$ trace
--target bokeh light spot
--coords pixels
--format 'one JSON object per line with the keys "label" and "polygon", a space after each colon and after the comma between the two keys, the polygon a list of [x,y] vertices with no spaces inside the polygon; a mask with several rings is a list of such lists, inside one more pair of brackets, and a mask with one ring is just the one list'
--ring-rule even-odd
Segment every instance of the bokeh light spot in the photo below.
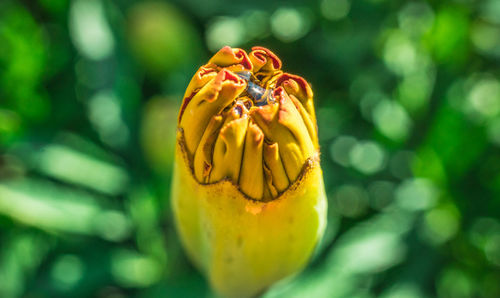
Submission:
{"label": "bokeh light spot", "polygon": [[103,141],[111,145],[120,147],[125,145],[129,138],[129,131],[121,117],[121,109],[119,100],[111,90],[101,90],[89,99],[88,105],[89,111],[89,118],[92,124],[94,125]]}
{"label": "bokeh light spot", "polygon": [[432,90],[434,78],[434,73],[430,72],[419,71],[406,76],[405,76],[402,81],[398,86],[397,93],[398,91],[398,98],[400,102],[404,107],[410,111],[418,111],[427,106],[429,100],[430,94]]}
{"label": "bokeh light spot", "polygon": [[322,0],[320,4],[321,12],[324,17],[330,20],[339,20],[347,16],[349,12],[350,8],[350,2],[347,0]]}
{"label": "bokeh light spot", "polygon": [[415,211],[428,209],[434,206],[438,198],[438,190],[431,181],[423,178],[413,178],[405,180],[401,185],[398,186],[395,194],[397,205],[406,210]]}
{"label": "bokeh light spot", "polygon": [[362,215],[366,211],[368,204],[368,196],[365,190],[359,186],[351,185],[342,185],[334,194],[334,202],[336,210],[343,215],[349,217],[356,217]]}
{"label": "bokeh light spot", "polygon": [[354,168],[363,173],[369,175],[377,172],[383,169],[385,162],[385,153],[381,146],[374,142],[370,141],[366,141],[357,143],[350,151],[349,156],[350,163]]}
{"label": "bokeh light spot", "polygon": [[478,248],[483,251],[486,258],[489,262],[496,266],[500,266],[500,223],[497,218],[482,217],[475,220],[469,232],[469,237],[471,242]]}
{"label": "bokeh light spot", "polygon": [[346,167],[350,165],[350,158],[349,154],[351,150],[356,144],[357,142],[355,138],[350,136],[340,136],[335,139],[330,148],[330,153],[333,160],[342,166]]}
{"label": "bokeh light spot", "polygon": [[291,42],[296,40],[304,36],[309,30],[309,21],[305,15],[297,9],[293,8],[280,8],[274,12],[271,18],[271,28],[274,35],[279,39],[285,42]]}
{"label": "bokeh light spot", "polygon": [[38,159],[38,169],[47,175],[69,182],[88,187],[107,194],[116,194],[122,192],[128,183],[128,176],[124,169],[117,166],[97,159],[74,150],[68,147],[57,145],[48,145],[41,150]]}
{"label": "bokeh light spot", "polygon": [[411,282],[403,282],[405,283],[395,285],[390,287],[382,296],[379,297],[383,298],[422,298],[426,297],[422,292],[417,284],[415,284]]}
{"label": "bokeh light spot", "polygon": [[471,106],[476,112],[480,113],[483,117],[488,118],[495,116],[500,112],[500,84],[497,79],[489,78],[483,78],[474,84],[468,95],[468,101]]}
{"label": "bokeh light spot", "polygon": [[376,126],[380,131],[384,135],[389,138],[395,141],[402,141],[406,139],[409,133],[411,125],[411,120],[408,115],[405,109],[398,103],[394,101],[383,100],[374,108],[373,113],[373,119]]}
{"label": "bokeh light spot", "polygon": [[482,1],[480,5],[480,11],[482,15],[482,17],[494,24],[499,25],[500,25],[500,2],[496,0],[485,0],[487,1]]}
{"label": "bokeh light spot", "polygon": [[399,26],[405,31],[411,34],[421,34],[431,29],[434,19],[434,14],[431,7],[427,3],[423,2],[411,2],[406,5],[403,8],[398,14]]}
{"label": "bokeh light spot", "polygon": [[[178,69],[199,55],[199,50],[201,46],[201,42],[196,31],[189,19],[173,5],[167,3],[167,1],[148,0],[146,1],[135,1],[128,11],[127,18],[127,38],[133,54],[147,72],[154,75],[161,76]],[[189,50],[185,49],[189,44]]]}
{"label": "bokeh light spot", "polygon": [[238,18],[228,17],[221,17],[216,19],[210,24],[208,26],[206,34],[206,41],[209,49],[213,51],[217,51],[224,46],[228,45],[232,47],[236,47],[240,45],[244,41],[245,31],[244,25],[242,23]]}
{"label": "bokeh light spot", "polygon": [[489,138],[491,142],[498,146],[500,146],[500,117],[497,117],[491,121],[490,122],[487,127],[487,130]]}
{"label": "bokeh light spot", "polygon": [[485,254],[489,262],[495,265],[500,267],[500,232],[489,237],[486,242],[484,248]]}
{"label": "bokeh light spot", "polygon": [[447,241],[453,237],[458,232],[459,226],[458,211],[454,207],[450,206],[445,206],[436,208],[429,211],[425,214],[421,233],[423,238],[428,242],[435,245],[439,245]]}
{"label": "bokeh light spot", "polygon": [[439,297],[473,297],[473,288],[474,286],[470,276],[465,272],[459,269],[455,268],[451,268],[447,267],[449,268],[444,269],[440,277],[437,282],[437,291]]}
{"label": "bokeh light spot", "polygon": [[414,71],[419,67],[417,57],[417,51],[415,47],[409,38],[398,30],[389,35],[388,39],[386,42],[384,50],[384,60],[388,68],[392,70],[395,74],[404,75],[410,73]]}
{"label": "bokeh light spot", "polygon": [[77,256],[73,255],[61,255],[56,261],[53,266],[51,271],[51,275],[55,283],[55,286],[61,289],[66,290],[72,287],[82,278],[84,271],[84,265],[82,261]]}
{"label": "bokeh light spot", "polygon": [[387,95],[377,90],[368,90],[362,97],[360,103],[360,109],[362,114],[364,118],[368,120],[373,121],[373,113],[374,109],[377,105],[379,103],[384,100],[388,100],[388,99]]}
{"label": "bokeh light spot", "polygon": [[161,268],[159,268],[159,263],[150,257],[145,256],[129,250],[119,250],[114,253],[112,257],[111,271],[113,276],[118,283],[126,287],[146,287],[157,281],[161,275]]}
{"label": "bokeh light spot", "polygon": [[76,0],[72,2],[70,13],[70,35],[76,47],[82,55],[91,60],[100,60],[109,56],[112,52],[114,48],[114,42],[112,34],[104,15],[103,5],[100,0]]}
{"label": "bokeh light spot", "polygon": [[399,237],[393,233],[382,231],[372,231],[372,234],[361,235],[340,247],[338,253],[337,257],[342,260],[343,269],[357,274],[379,272],[398,263],[403,259],[405,252],[405,248]]}
{"label": "bokeh light spot", "polygon": [[497,57],[500,57],[500,27],[484,22],[477,22],[471,26],[471,40],[474,45],[481,53]]}
{"label": "bokeh light spot", "polygon": [[130,231],[130,224],[129,220],[125,217],[123,213],[116,211],[111,210],[102,212],[96,217],[95,222],[95,228],[98,234],[107,240],[112,241],[120,241],[124,239],[129,235]]}
{"label": "bokeh light spot", "polygon": [[249,39],[260,39],[265,37],[270,34],[270,16],[268,12],[259,10],[252,10],[244,13],[241,17],[243,23],[246,28],[252,28],[249,30],[245,30],[246,37]]}

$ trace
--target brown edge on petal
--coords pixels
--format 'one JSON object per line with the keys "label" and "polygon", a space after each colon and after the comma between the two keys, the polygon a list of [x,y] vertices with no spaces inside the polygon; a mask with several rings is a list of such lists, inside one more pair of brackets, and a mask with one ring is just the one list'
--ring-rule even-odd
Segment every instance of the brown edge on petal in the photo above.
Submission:
{"label": "brown edge on petal", "polygon": [[[224,46],[218,51],[212,57],[209,61],[209,65],[213,65],[217,67],[221,66],[219,65],[213,63],[212,58],[213,59],[219,54],[224,54],[231,55],[238,60],[238,62],[234,64],[241,64],[244,68],[248,70],[252,70],[253,66],[245,50],[244,50],[240,48],[233,48],[229,46]],[[222,66],[223,67],[228,67],[226,66]]]}
{"label": "brown edge on petal", "polygon": [[250,70],[254,67],[253,66],[246,52],[242,49],[237,48],[233,50],[236,50],[235,57],[238,57],[236,58],[241,59],[241,62],[240,62],[243,66],[245,68],[249,70]]}
{"label": "brown edge on petal", "polygon": [[223,69],[218,73],[223,72],[221,81],[223,82],[226,81],[231,81],[235,83],[239,83],[243,81],[245,81],[244,80],[240,78],[232,72],[228,70],[224,69]]}
{"label": "brown edge on petal", "polygon": [[[180,123],[183,113],[184,113],[187,106],[193,97],[198,93],[201,88],[200,88],[193,90],[189,95],[183,98],[181,107],[179,112],[178,119],[178,123]],[[217,72],[215,69],[210,68],[203,66],[201,66],[197,72],[195,73],[195,77],[197,74],[199,78],[200,78],[210,73]]]}
{"label": "brown edge on petal", "polygon": [[281,85],[286,81],[291,79],[295,81],[299,86],[301,89],[305,91],[308,97],[313,97],[311,88],[309,84],[305,79],[300,76],[295,75],[287,73],[283,73],[277,80],[276,83],[276,87],[280,86]]}
{"label": "brown edge on petal", "polygon": [[217,72],[216,70],[212,68],[208,68],[204,66],[200,67],[201,71],[199,71],[199,76],[200,78],[208,74],[213,72]]}
{"label": "brown edge on petal", "polygon": [[181,152],[180,153],[184,162],[188,167],[190,171],[191,177],[196,183],[202,186],[215,185],[222,183],[229,183],[234,186],[243,197],[248,200],[253,202],[260,203],[267,203],[279,200],[289,191],[295,190],[299,187],[300,183],[305,180],[311,171],[315,168],[320,166],[320,153],[318,149],[313,156],[307,158],[296,180],[292,183],[281,193],[276,197],[269,200],[257,200],[250,197],[240,190],[239,185],[236,184],[228,178],[225,178],[216,182],[210,183],[200,183],[196,178],[194,172],[193,164],[189,161],[188,154],[184,138],[184,133],[182,128],[178,127],[177,130],[177,140],[176,144],[179,148]]}
{"label": "brown edge on petal", "polygon": [[194,90],[191,94],[183,99],[182,105],[180,109],[180,111],[178,117],[178,122],[180,125],[181,120],[187,106],[192,99],[199,91],[200,90]]}
{"label": "brown edge on petal", "polygon": [[[276,69],[281,69],[282,65],[282,63],[280,59],[274,53],[268,49],[264,47],[258,46],[254,46],[256,47],[252,47],[252,51],[264,51],[269,58],[271,58],[271,59],[273,63],[273,67]],[[265,62],[265,60],[261,59],[263,58],[256,55],[258,53],[254,53],[254,55],[260,59]]]}
{"label": "brown edge on petal", "polygon": [[[199,69],[202,69],[202,72],[200,71],[197,73],[200,78],[205,75],[213,72],[217,72],[217,75],[214,79],[217,79],[217,76],[221,77],[220,82],[231,81],[237,84],[242,83],[247,84],[244,80],[240,78],[232,72],[224,68],[219,71],[212,70],[203,66]],[[180,123],[183,115],[189,103],[192,99],[203,87],[191,91],[191,94],[183,98],[181,107],[179,112],[178,119],[178,123]]]}

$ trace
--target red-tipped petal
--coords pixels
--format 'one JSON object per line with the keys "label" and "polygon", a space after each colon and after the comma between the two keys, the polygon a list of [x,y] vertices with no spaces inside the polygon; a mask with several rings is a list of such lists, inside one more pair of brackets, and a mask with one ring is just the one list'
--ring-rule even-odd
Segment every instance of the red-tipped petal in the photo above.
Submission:
{"label": "red-tipped petal", "polygon": [[273,52],[266,48],[258,46],[254,46],[256,47],[252,47],[252,51],[250,54],[254,56],[261,61],[266,62],[270,60],[272,63],[273,68],[276,70],[281,69],[282,65],[281,61]]}
{"label": "red-tipped petal", "polygon": [[209,60],[209,64],[214,64],[221,67],[225,67],[233,65],[238,64],[242,65],[244,69],[248,70],[252,70],[252,64],[247,54],[244,50],[237,48],[233,49],[227,45],[220,50]]}

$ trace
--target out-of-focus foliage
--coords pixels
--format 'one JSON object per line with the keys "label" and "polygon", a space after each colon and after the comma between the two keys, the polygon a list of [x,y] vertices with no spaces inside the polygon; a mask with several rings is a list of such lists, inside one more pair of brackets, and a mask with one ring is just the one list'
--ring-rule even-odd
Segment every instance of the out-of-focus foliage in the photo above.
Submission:
{"label": "out-of-focus foliage", "polygon": [[205,281],[186,259],[173,228],[169,204],[170,177],[177,110],[186,84],[199,65],[224,44],[248,49],[255,44],[274,50],[284,61],[285,70],[307,77],[315,92],[324,173],[330,204],[328,229],[312,263],[302,274],[271,289],[264,297],[500,297],[500,2],[496,0],[397,1],[381,0],[253,1],[159,1],[47,0],[27,1],[0,0],[0,296],[54,297],[67,296],[213,297]]}

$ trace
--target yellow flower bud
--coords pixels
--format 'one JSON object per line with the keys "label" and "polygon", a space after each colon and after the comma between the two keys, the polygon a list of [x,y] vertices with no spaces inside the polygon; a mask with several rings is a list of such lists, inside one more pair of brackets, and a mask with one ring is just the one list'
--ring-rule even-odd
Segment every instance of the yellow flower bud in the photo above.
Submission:
{"label": "yellow flower bud", "polygon": [[282,72],[280,59],[268,49],[255,46],[248,55],[244,50],[224,47],[197,71],[187,88],[179,114],[176,155],[172,188],[172,205],[177,228],[184,246],[190,258],[207,277],[215,291],[224,297],[250,297],[260,293],[277,281],[297,273],[304,267],[322,236],[326,223],[327,205],[319,159],[319,150],[312,89],[303,78]]}

